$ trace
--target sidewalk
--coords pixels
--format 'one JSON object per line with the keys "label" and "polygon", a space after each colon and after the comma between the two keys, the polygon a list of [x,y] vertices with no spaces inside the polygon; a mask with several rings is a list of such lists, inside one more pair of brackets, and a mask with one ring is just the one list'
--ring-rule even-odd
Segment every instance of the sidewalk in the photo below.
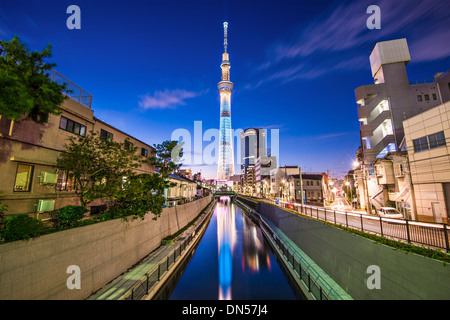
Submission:
{"label": "sidewalk", "polygon": [[201,216],[196,223],[187,228],[180,236],[173,240],[173,245],[162,245],[148,255],[135,265],[99,290],[90,296],[87,300],[117,300],[121,299],[123,295],[140,281],[146,278],[146,273],[149,273],[156,268],[163,262],[167,260],[167,257],[173,253],[179,247],[183,240],[187,238],[196,230],[198,225],[202,223],[205,218],[209,213],[211,209],[211,203],[203,216]]}

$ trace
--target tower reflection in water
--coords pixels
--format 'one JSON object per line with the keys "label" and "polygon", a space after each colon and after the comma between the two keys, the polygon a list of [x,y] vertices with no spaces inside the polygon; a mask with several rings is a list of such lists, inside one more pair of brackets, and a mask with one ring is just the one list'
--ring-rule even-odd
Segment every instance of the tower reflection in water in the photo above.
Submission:
{"label": "tower reflection in water", "polygon": [[[230,197],[221,197],[216,210],[218,245],[218,250],[219,300],[232,300],[233,269],[233,255],[237,241],[235,206],[230,204]],[[242,247],[241,262],[243,274],[248,268],[252,273],[256,273],[261,269],[267,269],[270,271],[271,267],[269,253],[269,249],[264,241],[260,230],[249,218],[242,214],[241,217],[242,237],[241,241]]]}

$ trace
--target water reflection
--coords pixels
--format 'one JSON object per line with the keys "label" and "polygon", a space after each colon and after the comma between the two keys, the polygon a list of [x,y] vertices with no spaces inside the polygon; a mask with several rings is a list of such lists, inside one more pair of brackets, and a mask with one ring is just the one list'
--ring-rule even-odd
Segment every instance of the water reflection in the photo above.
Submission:
{"label": "water reflection", "polygon": [[[237,230],[236,223],[235,206],[230,204],[230,199],[227,197],[221,197],[216,210],[218,246],[219,289],[219,300],[232,300],[233,266],[233,255],[237,241]],[[269,248],[264,240],[260,230],[247,216],[241,214],[242,233],[241,246],[241,258],[242,274],[249,270],[253,274],[257,273],[261,270],[271,270],[271,266],[269,252]]]}
{"label": "water reflection", "polygon": [[166,284],[159,295],[159,299],[174,299],[178,300],[189,299],[218,299],[223,300],[238,299],[253,299],[257,300],[272,299],[302,299],[300,294],[284,271],[277,262],[277,258],[266,241],[258,226],[226,197],[218,202],[208,227],[190,260],[177,271],[178,275],[170,284]]}
{"label": "water reflection", "polygon": [[236,243],[236,241],[235,207],[230,205],[230,199],[227,197],[221,197],[220,201],[217,205],[216,215],[217,223],[218,257],[219,279],[219,300],[231,300],[232,269],[233,265],[232,260],[233,254]]}
{"label": "water reflection", "polygon": [[271,266],[269,254],[270,250],[263,238],[261,231],[248,217],[242,215],[243,232],[242,247],[242,268],[244,273],[246,270],[249,270],[253,273],[257,273],[261,270],[271,270]]}

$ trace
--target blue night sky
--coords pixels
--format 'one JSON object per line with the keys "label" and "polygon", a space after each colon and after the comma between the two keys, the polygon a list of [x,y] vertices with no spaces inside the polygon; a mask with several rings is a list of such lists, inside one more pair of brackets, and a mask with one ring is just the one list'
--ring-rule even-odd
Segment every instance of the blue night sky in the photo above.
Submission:
{"label": "blue night sky", "polygon": [[[223,22],[228,21],[228,49],[231,65],[231,80],[235,86],[231,104],[233,129],[253,127],[279,129],[280,155],[279,165],[300,165],[305,172],[323,172],[328,169],[336,178],[350,171],[360,140],[354,89],[359,86],[372,83],[369,60],[371,47],[375,42],[407,37],[412,60],[407,69],[410,80],[431,79],[435,73],[447,71],[450,60],[450,20],[448,1],[416,0],[325,1],[243,0],[234,1],[214,0],[203,1],[141,0],[71,0],[0,0],[0,39],[9,41],[15,33],[33,50],[41,50],[49,42],[53,48],[53,57],[49,61],[58,64],[55,69],[93,95],[94,116],[152,145],[170,139],[173,131],[180,128],[188,130],[194,139],[194,121],[202,121],[202,132],[219,127],[219,98],[217,84],[220,80],[220,65],[223,48]],[[366,8],[373,3],[381,8],[381,30],[368,30]],[[78,5],[81,10],[81,30],[69,30],[66,26],[68,5]],[[194,171],[202,170],[203,177],[215,178],[217,166],[197,166]]]}

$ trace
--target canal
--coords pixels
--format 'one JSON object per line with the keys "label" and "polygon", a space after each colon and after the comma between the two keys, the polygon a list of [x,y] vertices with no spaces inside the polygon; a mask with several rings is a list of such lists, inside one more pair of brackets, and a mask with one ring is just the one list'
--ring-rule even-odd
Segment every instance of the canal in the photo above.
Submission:
{"label": "canal", "polygon": [[179,267],[154,298],[162,300],[285,300],[305,299],[290,277],[282,263],[278,264],[278,258],[265,239],[258,226],[249,218],[227,197],[222,197],[218,202],[205,233],[197,246]]}

